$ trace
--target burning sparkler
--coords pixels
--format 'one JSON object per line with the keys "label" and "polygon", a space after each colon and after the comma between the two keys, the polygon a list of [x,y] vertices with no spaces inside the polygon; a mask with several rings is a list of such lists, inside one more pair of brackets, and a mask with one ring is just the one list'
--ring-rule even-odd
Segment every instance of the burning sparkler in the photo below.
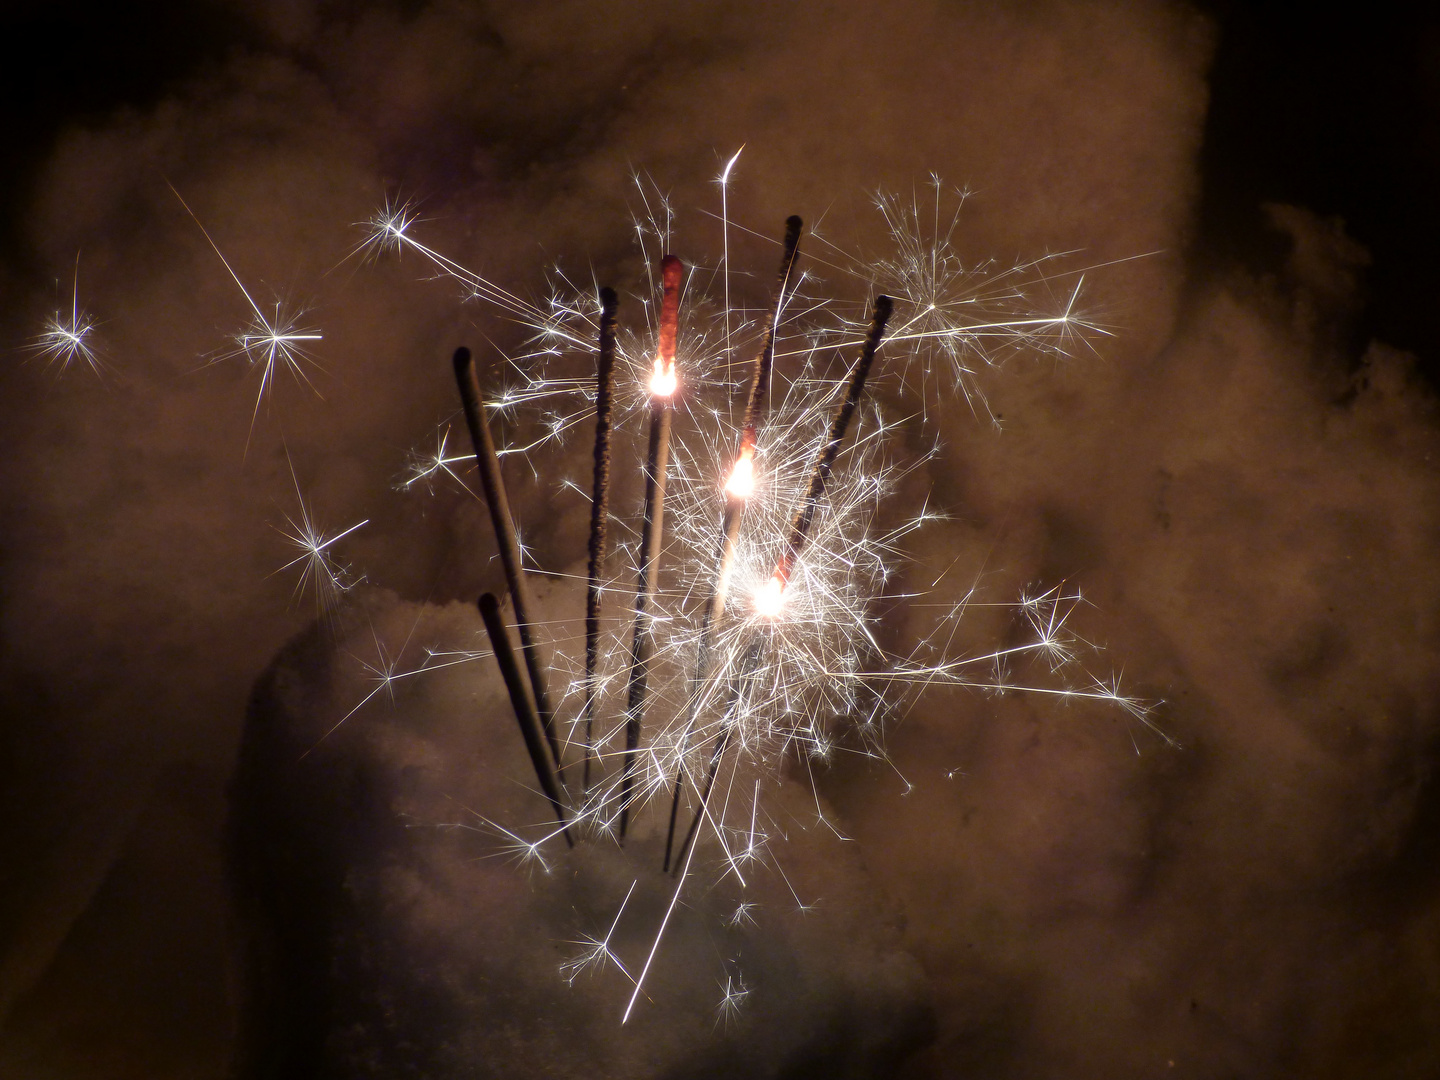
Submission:
{"label": "burning sparkler", "polygon": [[[721,545],[712,589],[703,611],[689,706],[690,711],[680,741],[680,759],[684,755],[702,687],[710,671],[712,629],[723,614],[744,507],[754,491],[754,458],[759,424],[768,390],[774,355],[776,329],[794,267],[803,222],[797,215],[787,219],[779,271],[771,306],[766,318],[749,385],[737,456],[724,486],[725,502]],[[684,783],[684,771],[676,769],[663,869],[669,870],[678,810]],[[722,192],[735,159],[731,158],[722,177]],[[730,332],[727,295],[726,342],[728,350]]]}
{"label": "burning sparkler", "polygon": [[[659,315],[650,334],[619,331],[614,293],[561,290],[546,303],[533,303],[485,280],[417,239],[413,207],[390,203],[368,223],[361,255],[415,252],[442,275],[530,329],[524,351],[507,359],[511,380],[484,401],[468,349],[455,353],[456,376],[520,636],[525,671],[516,663],[495,597],[481,599],[482,612],[538,781],[555,820],[534,840],[496,823],[494,829],[534,859],[548,838],[621,837],[652,801],[670,813],[662,867],[676,876],[643,962],[620,958],[614,943],[630,893],[603,938],[584,938],[582,954],[561,966],[564,978],[610,965],[630,983],[629,1018],[696,869],[708,860],[742,885],[756,864],[777,869],[759,779],[789,761],[806,771],[840,747],[884,760],[884,721],[910,697],[934,683],[1104,700],[1145,721],[1147,711],[1109,679],[1088,676],[1064,623],[1078,596],[1057,588],[1022,599],[1027,640],[976,655],[954,656],[946,646],[964,604],[955,606],[907,655],[891,655],[871,633],[908,536],[939,516],[927,508],[885,529],[881,508],[905,475],[928,459],[893,453],[901,422],[890,417],[897,395],[940,356],[950,365],[953,391],[983,406],[973,374],[1008,351],[1060,351],[1098,329],[1078,314],[1081,275],[1059,273],[1052,257],[999,273],[961,264],[938,206],[925,237],[918,210],[882,198],[877,205],[903,241],[894,259],[863,265],[837,256],[826,263],[873,297],[873,312],[826,298],[795,265],[802,223],[788,220],[775,287],[762,317],[744,317],[732,307],[726,203],[734,157],[721,176],[723,261],[711,271],[694,262],[684,306],[680,260],[660,259]],[[581,429],[594,405],[595,463],[582,658],[552,641],[548,667],[498,462],[502,453],[524,454]],[[630,648],[599,624],[606,560],[611,434],[647,419],[650,426],[639,538],[621,538],[617,554],[637,583]],[[430,453],[414,456],[406,487],[456,476],[464,457],[451,452],[446,428]],[[540,435],[496,448],[486,409],[505,419],[536,408],[547,410]],[[563,770],[567,723],[584,756],[583,787],[566,789]],[[718,1016],[728,1023],[750,991],[736,971],[728,971]],[[1060,296],[1058,313],[1035,314],[1031,292]],[[575,359],[597,355],[596,381],[574,376]],[[748,345],[755,360],[737,381],[734,355]],[[707,275],[724,303],[710,304],[695,283]],[[675,825],[683,802],[692,816],[678,849]],[[734,925],[754,919],[754,904],[739,902]],[[607,705],[623,695],[623,715],[606,724]],[[638,234],[672,243],[666,223]],[[892,360],[872,379],[882,339]],[[1033,681],[1015,673],[1030,660],[1043,669]]]}
{"label": "burning sparkler", "polygon": [[638,751],[654,645],[654,617],[649,607],[658,582],[660,545],[663,532],[665,487],[668,462],[673,398],[679,385],[676,370],[676,343],[682,264],[672,255],[662,261],[663,296],[657,353],[650,381],[651,405],[649,445],[645,470],[644,524],[635,607],[635,619],[626,720],[626,744],[621,785],[619,835],[623,839],[627,830],[634,768]]}

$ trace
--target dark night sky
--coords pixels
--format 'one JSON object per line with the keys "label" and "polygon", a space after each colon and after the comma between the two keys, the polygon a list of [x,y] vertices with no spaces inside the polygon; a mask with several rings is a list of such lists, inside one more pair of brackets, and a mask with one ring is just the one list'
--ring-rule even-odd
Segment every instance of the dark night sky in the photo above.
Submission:
{"label": "dark night sky", "polygon": [[[1289,4],[906,4],[872,28],[860,5],[799,4],[762,19],[755,8],[636,4],[601,18],[581,5],[208,3],[40,9],[9,16],[6,68],[40,90],[7,116],[12,165],[0,180],[0,459],[0,1077],[208,1077],[288,1068],[311,1075],[395,1075],[405,1063],[437,1075],[846,1075],[860,1076],[1429,1076],[1440,1072],[1440,738],[1435,295],[1440,295],[1440,19],[1408,4],[1296,18]],[[833,900],[812,922],[777,915],[743,941],[753,1009],[732,1032],[683,976],[636,1031],[611,1024],[616,985],[558,983],[553,941],[630,879],[598,855],[554,887],[394,824],[435,818],[455,791],[522,821],[524,797],[495,781],[519,747],[454,723],[455,695],[496,695],[493,680],[437,682],[392,713],[365,713],[307,774],[295,758],[346,694],[345,656],[411,624],[453,643],[476,631],[467,602],[495,580],[463,554],[489,542],[474,504],[386,490],[405,454],[454,409],[444,358],[456,343],[511,333],[405,263],[330,272],[387,189],[420,195],[436,245],[503,282],[538,290],[547,260],[637,279],[624,213],[628,168],[647,168],[699,232],[717,159],[745,142],[735,216],[753,225],[796,210],[868,245],[864,192],[938,173],[977,192],[957,234],[969,253],[1000,258],[1078,247],[1097,262],[1162,251],[1086,280],[1118,335],[1097,358],[986,375],[1003,434],[958,411],[938,424],[945,451],[915,482],[952,515],[915,546],[916,581],[959,564],[1002,600],[1031,583],[1073,582],[1094,601],[1079,617],[1181,750],[1100,711],[935,691],[891,735],[892,754],[917,788],[902,798],[891,774],[843,766],[820,780],[820,794],[856,844],[797,835],[784,865]],[[253,387],[224,364],[198,370],[245,312],[164,180],[179,186],[247,280],[304,295],[326,327],[324,401],[289,391],[250,428]],[[371,518],[344,555],[371,578],[366,627],[315,635],[274,569],[288,558],[274,528],[294,500],[286,460],[328,524]],[[22,348],[66,294],[78,249],[82,299],[96,314],[110,374],[52,376]],[[279,966],[257,977],[249,891],[238,899],[224,844],[228,819],[289,923]],[[565,503],[517,474],[544,566],[567,569],[583,542]],[[683,931],[675,953],[713,966],[720,938]],[[883,629],[899,647],[922,633],[919,609],[888,614]],[[982,615],[957,640],[978,647],[1006,629]],[[808,792],[794,784],[776,798],[799,821]]]}

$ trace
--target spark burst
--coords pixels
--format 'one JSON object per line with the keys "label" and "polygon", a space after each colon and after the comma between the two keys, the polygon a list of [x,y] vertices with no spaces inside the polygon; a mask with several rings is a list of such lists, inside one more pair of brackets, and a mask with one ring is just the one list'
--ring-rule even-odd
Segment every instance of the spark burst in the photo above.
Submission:
{"label": "spark burst", "polygon": [[[646,742],[637,746],[621,705],[632,664],[622,634],[610,633],[592,669],[555,640],[551,673],[562,694],[554,713],[571,727],[565,748],[594,752],[598,780],[569,792],[569,826],[591,839],[618,838],[625,816],[668,805],[671,786],[683,778],[700,835],[676,857],[676,881],[643,963],[626,967],[611,945],[635,884],[604,937],[576,940],[582,951],[560,966],[565,980],[612,965],[632,986],[623,1022],[634,1008],[702,848],[706,865],[740,883],[758,866],[785,876],[774,854],[761,783],[789,760],[808,773],[841,752],[885,762],[885,725],[927,687],[950,684],[992,694],[1021,692],[1108,703],[1148,726],[1149,707],[1123,693],[1115,676],[1090,674],[1082,659],[1094,650],[1065,627],[1081,596],[1059,585],[1024,596],[1013,608],[1026,636],[1001,648],[957,657],[949,647],[972,595],[940,612],[932,632],[903,655],[889,653],[876,633],[881,607],[922,599],[893,589],[909,536],[942,516],[927,507],[897,522],[887,503],[905,478],[940,453],[935,441],[922,453],[900,452],[902,431],[929,424],[928,406],[959,396],[992,421],[978,376],[1014,355],[1066,356],[1106,331],[1080,312],[1083,275],[1055,254],[1009,267],[963,263],[954,245],[963,191],[951,211],[938,178],[929,204],[876,196],[896,249],[885,258],[864,262],[829,243],[820,267],[854,286],[855,300],[837,299],[815,273],[783,271],[773,321],[774,369],[766,374],[769,408],[736,417],[749,373],[738,359],[773,330],[771,323],[732,303],[727,193],[738,153],[720,175],[723,258],[715,267],[692,262],[677,335],[680,384],[666,496],[669,527],[649,602],[653,629]],[[534,304],[486,280],[413,236],[414,206],[387,201],[354,253],[370,259],[409,252],[528,330],[525,346],[507,360],[511,379],[490,410],[537,432],[498,451],[527,455],[585,428],[594,398],[593,382],[573,372],[597,347],[601,306],[594,290],[576,289],[558,268],[549,300]],[[632,431],[649,412],[659,291],[653,270],[672,243],[673,210],[637,177],[645,209],[634,228],[652,277],[641,303],[650,326],[617,335],[614,426]],[[868,399],[859,400],[849,441],[838,443],[828,421],[847,394],[847,371],[866,337],[866,304],[881,291],[895,297],[895,313]],[[405,488],[460,478],[447,427],[436,435],[435,451],[412,455]],[[605,591],[622,596],[648,559],[635,532],[621,542]],[[716,585],[714,557],[728,498],[745,504],[730,565]],[[557,824],[527,839],[484,818],[484,827],[528,861],[565,829],[564,814]],[[750,990],[736,973],[726,973],[717,1017],[729,1024]],[[727,920],[733,928],[753,923],[755,904],[741,901]],[[824,454],[834,468],[816,493],[815,464]],[[808,517],[803,551],[793,542],[792,521]],[[601,734],[593,740],[585,731],[589,700]],[[835,829],[815,795],[815,820]],[[785,878],[798,910],[807,908]]]}
{"label": "spark burst", "polygon": [[173,185],[169,187],[201,232],[244,298],[253,315],[246,328],[231,337],[237,348],[214,357],[212,364],[244,356],[252,369],[260,372],[250,430],[252,438],[261,407],[268,399],[281,372],[288,372],[294,380],[320,396],[307,371],[307,366],[322,370],[307,351],[310,345],[324,338],[317,328],[301,326],[302,312],[289,312],[281,300],[275,301],[273,317],[268,317],[254,299],[205,226]]}
{"label": "spark burst", "polygon": [[[288,529],[276,528],[301,553],[275,572],[280,574],[299,566],[300,572],[294,591],[297,600],[308,590],[314,593],[317,616],[326,616],[334,610],[341,596],[360,581],[343,562],[339,561],[330,549],[339,541],[370,522],[366,519],[328,537],[315,522],[302,494],[294,466],[289,464],[297,502],[297,515],[285,514]],[[392,665],[390,678],[394,678]]]}
{"label": "spark burst", "polygon": [[102,375],[105,367],[91,341],[95,325],[94,319],[80,307],[78,286],[79,256],[77,252],[72,289],[72,303],[68,314],[59,309],[45,322],[43,330],[31,343],[30,349],[46,361],[47,366],[54,370],[58,378],[74,366],[84,365],[97,375]]}

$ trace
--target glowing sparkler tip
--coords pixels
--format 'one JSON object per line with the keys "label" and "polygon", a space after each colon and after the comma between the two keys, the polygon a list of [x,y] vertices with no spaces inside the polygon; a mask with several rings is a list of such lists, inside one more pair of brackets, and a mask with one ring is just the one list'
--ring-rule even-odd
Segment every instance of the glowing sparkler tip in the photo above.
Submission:
{"label": "glowing sparkler tip", "polygon": [[651,394],[657,398],[668,398],[674,395],[678,387],[678,377],[673,360],[667,364],[661,359],[656,358],[649,386]]}
{"label": "glowing sparkler tip", "polygon": [[748,499],[754,492],[755,484],[753,458],[753,452],[748,446],[743,448],[726,482],[724,489],[728,495],[741,499]]}
{"label": "glowing sparkler tip", "polygon": [[781,613],[784,606],[786,584],[777,572],[764,586],[755,592],[754,602],[757,613],[766,618],[777,618]]}

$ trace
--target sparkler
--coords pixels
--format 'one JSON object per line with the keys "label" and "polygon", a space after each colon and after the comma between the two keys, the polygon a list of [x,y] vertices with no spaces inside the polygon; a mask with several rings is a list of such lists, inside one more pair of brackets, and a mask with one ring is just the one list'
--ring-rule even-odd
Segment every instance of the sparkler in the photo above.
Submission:
{"label": "sparkler", "polygon": [[474,362],[468,348],[459,347],[453,357],[454,369],[499,550],[517,624],[536,709],[557,769],[562,769],[562,756],[546,688],[545,671],[535,639],[531,613],[534,609],[524,575],[519,544],[493,440],[482,412],[482,402]]}
{"label": "sparkler", "polygon": [[[1069,289],[1060,315],[1024,317],[984,313],[971,276],[964,305],[910,288],[893,304],[879,296],[867,328],[850,320],[809,326],[790,337],[796,347],[776,350],[790,301],[801,314],[835,310],[826,301],[804,294],[806,279],[794,272],[801,222],[790,219],[770,307],[748,330],[758,338],[744,389],[745,411],[737,428],[712,398],[728,394],[733,308],[725,303],[720,364],[702,324],[687,331],[686,426],[670,446],[673,386],[646,385],[642,396],[627,379],[613,401],[597,379],[597,455],[583,672],[568,681],[585,722],[586,757],[618,755],[623,767],[583,798],[567,822],[559,798],[552,800],[560,826],[590,822],[601,835],[625,836],[630,814],[654,796],[672,796],[664,865],[677,878],[642,965],[621,965],[611,942],[625,908],[585,962],[614,961],[632,987],[623,1020],[637,1005],[696,864],[702,827],[719,841],[719,865],[743,884],[751,863],[773,864],[757,784],[746,827],[730,824],[734,782],[746,768],[772,769],[790,756],[805,768],[834,752],[836,724],[849,718],[860,752],[883,760],[883,719],[911,693],[940,682],[996,692],[1030,690],[1113,703],[1144,720],[1146,711],[1111,682],[1046,687],[1016,678],[1010,668],[1034,659],[1061,673],[1079,663],[1062,626],[1075,597],[1056,589],[1022,601],[1032,640],[973,655],[951,656],[945,644],[969,598],[937,620],[938,641],[924,638],[908,656],[888,656],[871,634],[872,610],[907,535],[938,515],[926,510],[886,532],[871,533],[879,505],[908,469],[886,459],[895,424],[861,398],[887,325],[901,378],[929,344],[964,339],[964,351],[1083,333],[1088,326],[1075,312],[1079,284]],[[610,302],[557,296],[545,307],[517,300],[413,240],[404,222],[385,234],[389,243],[416,251],[532,329],[531,350],[511,362],[520,379],[496,403],[505,412],[583,391],[579,379],[546,377],[543,366],[565,350],[614,352],[612,371],[670,374],[679,319],[702,320],[703,302],[678,307],[679,265],[667,264],[655,351],[640,352],[614,334]],[[603,557],[594,526],[607,515],[599,438],[607,408],[615,411],[604,431],[638,413],[651,419],[645,523],[639,543],[625,545],[637,574],[635,631],[629,652],[625,747],[610,747],[614,732],[596,741],[593,722],[606,686],[620,678],[599,645],[597,606]],[[667,523],[678,586],[658,590],[661,523]],[[694,814],[677,852],[674,825],[688,776],[696,783]],[[524,452],[579,425],[582,413],[555,412],[546,422],[550,433],[510,452]],[[835,349],[858,346],[861,356],[839,380],[824,369]],[[443,437],[417,476],[449,471]],[[856,275],[871,288],[898,276],[873,265]],[[722,1000],[722,1016],[743,999],[743,983],[730,983]],[[754,607],[726,613],[735,587],[754,598]],[[715,477],[723,472],[724,513],[715,532]],[[1017,306],[1023,291],[1007,283],[997,300]],[[861,411],[871,422],[844,448]],[[642,709],[662,719],[642,731]],[[656,685],[660,659],[668,675]],[[737,918],[753,918],[743,901]]]}
{"label": "sparkler", "polygon": [[[860,355],[849,376],[846,396],[834,415],[828,437],[815,462],[801,507],[796,513],[786,537],[785,549],[773,575],[756,595],[756,610],[767,619],[777,619],[782,613],[785,589],[813,524],[817,506],[823,494],[837,453],[853,418],[892,310],[892,301],[887,295],[876,297],[870,328]],[[732,716],[717,739],[708,767],[706,781],[690,827],[677,857],[677,870],[694,840],[702,817],[706,814],[716,775],[735,729],[734,710],[738,694],[732,693],[730,709]],[[747,676],[758,663],[761,643],[753,646],[744,668]],[[680,786],[678,780],[671,814],[672,832]],[[667,856],[663,868],[669,870],[669,843],[667,839]]]}
{"label": "sparkler", "polygon": [[[1104,681],[1054,687],[1017,680],[1010,668],[1033,658],[1058,673],[1079,663],[1062,627],[1075,598],[1056,589],[1021,602],[1035,640],[956,658],[945,645],[970,597],[937,620],[938,641],[924,638],[909,656],[888,656],[870,633],[872,604],[881,594],[904,537],[937,516],[927,509],[885,533],[871,534],[878,507],[908,469],[886,459],[894,428],[879,404],[861,405],[877,349],[888,325],[899,378],[930,362],[926,349],[953,347],[955,357],[990,356],[1011,348],[1054,348],[1094,328],[1077,314],[1078,280],[1072,278],[1059,315],[1020,313],[1027,300],[1023,270],[988,276],[960,266],[945,232],[927,266],[914,244],[893,261],[848,270],[874,293],[900,287],[894,304],[880,295],[868,323],[809,321],[783,353],[776,348],[786,318],[835,311],[830,301],[806,294],[806,278],[795,271],[801,222],[789,219],[775,288],[763,318],[739,326],[757,337],[738,428],[712,398],[733,391],[729,377],[734,310],[723,304],[721,363],[704,327],[703,300],[678,310],[679,266],[666,267],[657,346],[643,353],[614,334],[608,299],[557,295],[546,305],[531,304],[478,278],[409,235],[410,211],[390,209],[393,222],[372,232],[371,242],[419,252],[473,295],[485,297],[532,330],[530,349],[510,362],[519,379],[496,402],[504,413],[584,391],[580,379],[546,376],[544,366],[567,350],[603,353],[613,341],[613,368],[652,378],[673,359],[678,320],[690,321],[685,426],[673,447],[668,440],[673,388],[625,380],[612,400],[596,381],[597,457],[583,672],[568,681],[584,721],[586,757],[617,755],[622,768],[582,800],[570,823],[591,822],[601,834],[624,836],[630,813],[658,794],[672,796],[664,866],[678,877],[643,964],[621,969],[632,986],[626,1019],[637,1003],[695,863],[702,826],[719,839],[721,867],[742,882],[751,862],[771,863],[757,785],[747,828],[728,825],[732,792],[722,781],[729,760],[732,786],[743,761],[764,770],[792,755],[806,767],[834,751],[833,725],[849,717],[862,753],[884,760],[882,720],[909,694],[939,682],[996,692],[1030,690],[1113,703],[1144,720],[1144,708]],[[599,438],[607,408],[615,411],[604,433],[638,413],[651,419],[645,524],[639,544],[625,544],[637,576],[635,631],[629,652],[625,747],[616,750],[592,728],[606,686],[620,677],[597,641],[600,574],[595,526],[605,515]],[[546,420],[549,433],[509,451],[524,453],[578,426],[584,413],[556,411]],[[674,828],[687,776],[697,781],[695,812],[677,853]],[[667,522],[678,587],[658,590],[661,523]],[[450,470],[443,437],[414,473],[427,479]],[[825,370],[825,357],[860,345],[860,357],[839,380]],[[863,411],[870,422],[844,452],[847,468],[837,470],[847,434]],[[717,538],[714,517],[715,476],[723,473],[724,508]],[[754,598],[754,608],[726,612],[734,587]],[[888,215],[892,228],[918,228],[918,212]],[[642,740],[641,709],[663,718]],[[956,383],[968,396],[971,371],[957,364]],[[727,222],[724,292],[730,291]],[[659,686],[654,680],[662,657],[668,674]],[[614,959],[607,934],[601,956]],[[653,230],[668,243],[668,225]]]}
{"label": "sparkler", "polygon": [[[871,315],[817,293],[814,280],[796,271],[801,221],[788,219],[774,291],[760,317],[740,315],[730,303],[728,193],[733,156],[721,177],[724,303],[717,310],[700,296],[704,267],[691,269],[691,294],[680,311],[680,261],[664,260],[656,343],[616,331],[614,293],[572,290],[563,276],[548,303],[533,303],[486,280],[416,239],[414,209],[391,203],[369,223],[361,253],[411,252],[530,331],[523,353],[509,357],[510,383],[485,404],[468,349],[454,355],[457,378],[521,638],[534,708],[492,596],[480,606],[540,785],[557,821],[541,840],[523,841],[499,823],[492,828],[536,859],[543,840],[588,825],[595,835],[625,837],[631,811],[671,796],[664,866],[677,876],[642,965],[622,963],[613,942],[630,893],[603,939],[585,939],[586,953],[562,967],[565,977],[612,962],[631,986],[625,1019],[635,1007],[696,866],[702,828],[718,842],[717,867],[742,885],[756,863],[778,868],[767,837],[781,834],[747,779],[790,761],[805,771],[834,752],[843,731],[855,739],[846,748],[884,761],[884,721],[927,685],[958,685],[997,693],[1018,690],[1113,703],[1147,724],[1145,708],[1109,680],[1087,676],[1063,624],[1079,595],[1056,588],[1021,598],[1028,640],[957,656],[950,644],[970,596],[949,607],[907,655],[890,655],[871,633],[880,599],[897,599],[889,581],[907,536],[939,516],[927,508],[882,531],[879,509],[907,472],[928,458],[903,462],[889,452],[899,424],[886,414],[935,355],[947,357],[963,397],[984,404],[970,381],[985,364],[1009,351],[1055,352],[1099,329],[1078,314],[1079,274],[1057,274],[1051,257],[996,273],[961,263],[937,207],[926,239],[919,209],[877,199],[893,231],[906,233],[895,259],[861,263],[832,250],[826,266],[877,298]],[[559,696],[552,710],[535,618],[497,460],[501,453],[524,454],[581,428],[593,403],[596,430],[583,663],[553,647]],[[643,531],[617,546],[636,576],[636,614],[630,648],[601,632],[611,434],[644,416],[650,421]],[[543,434],[496,450],[483,409],[509,414],[538,406],[549,409]],[[585,795],[566,805],[556,716],[584,730]],[[445,433],[413,465],[407,486],[454,473]],[[595,729],[608,690],[628,689],[624,724]],[[575,353],[599,353],[595,383],[549,366]],[[696,790],[693,820],[676,852],[676,821],[688,778]],[[727,1020],[749,991],[737,973],[726,982],[719,1012]],[[741,386],[734,384],[732,334],[755,350]],[[887,379],[863,398],[886,327]],[[1060,293],[1058,313],[1036,313],[1031,292]],[[676,341],[682,331],[686,344],[684,398],[675,381]],[[860,358],[838,377],[829,365],[859,346]],[[1031,661],[1044,671],[1034,682],[1015,673]],[[750,921],[755,905],[741,901],[732,919]],[[666,224],[636,232],[671,242]],[[743,394],[744,412],[737,426],[729,405]],[[753,607],[730,602],[732,589],[755,600]],[[716,486],[725,492],[717,533]]]}
{"label": "sparkler", "polygon": [[593,725],[598,683],[596,668],[598,656],[603,568],[607,535],[611,416],[614,387],[615,333],[617,296],[607,287],[600,292],[601,315],[595,413],[596,424],[586,613],[585,726],[583,785],[585,792],[589,790],[592,759],[594,755]]}
{"label": "sparkler", "polygon": [[621,784],[619,836],[623,839],[627,829],[634,767],[640,739],[648,687],[649,670],[654,650],[654,631],[650,600],[658,581],[660,547],[663,530],[666,473],[668,466],[672,403],[678,384],[676,369],[676,345],[682,266],[680,259],[667,255],[662,262],[663,294],[657,354],[650,382],[651,398],[650,432],[645,474],[644,524],[635,606],[635,618],[626,722],[626,746]]}
{"label": "sparkler", "polygon": [[527,694],[496,599],[490,592],[480,597],[478,606],[528,752],[542,789],[552,806],[568,847],[574,847],[561,794],[555,766],[546,748],[544,731]]}
{"label": "sparkler", "polygon": [[[725,486],[726,503],[722,524],[722,541],[710,595],[703,609],[698,648],[685,727],[681,737],[679,757],[682,762],[702,686],[709,672],[712,629],[723,613],[745,504],[754,490],[754,457],[759,423],[767,395],[773,363],[776,331],[793,270],[803,223],[797,215],[787,219],[776,286],[749,382],[739,450]],[[669,871],[678,809],[684,785],[684,769],[676,769],[663,869]],[[731,159],[722,178],[722,192],[735,159]],[[728,349],[729,329],[729,304],[726,300],[726,337]]]}

